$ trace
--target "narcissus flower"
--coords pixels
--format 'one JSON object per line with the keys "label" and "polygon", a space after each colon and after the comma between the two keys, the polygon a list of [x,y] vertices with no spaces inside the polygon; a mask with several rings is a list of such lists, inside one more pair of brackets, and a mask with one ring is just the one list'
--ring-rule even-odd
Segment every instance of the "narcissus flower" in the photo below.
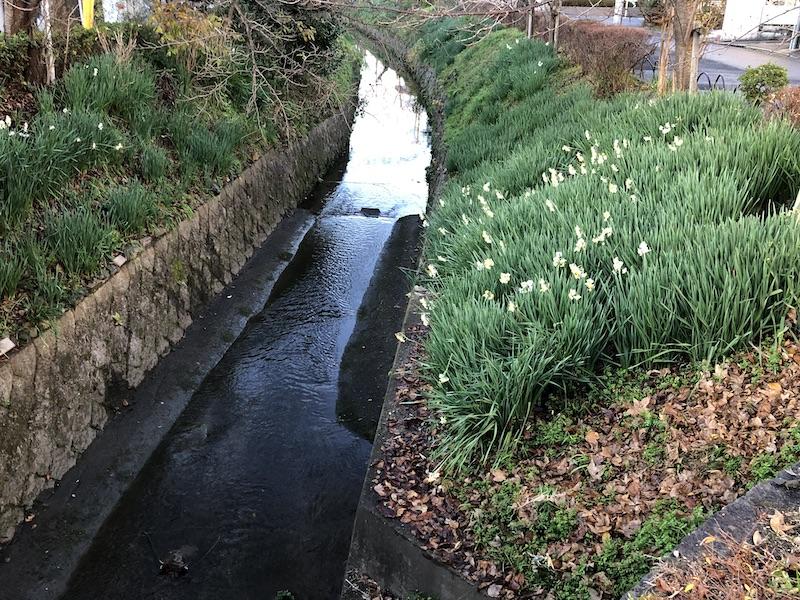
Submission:
{"label": "narcissus flower", "polygon": [[577,290],[573,288],[571,288],[568,294],[568,298],[573,301],[578,301],[582,298],[581,297]]}
{"label": "narcissus flower", "polygon": [[648,245],[645,241],[642,241],[638,247],[637,252],[639,256],[644,257],[645,255],[651,251],[651,250]]}
{"label": "narcissus flower", "polygon": [[572,275],[575,279],[582,279],[586,277],[586,274],[582,267],[572,262],[569,266],[570,271]]}
{"label": "narcissus flower", "polygon": [[505,272],[500,274],[499,280],[501,284],[507,284],[510,282],[511,278],[511,274]]}
{"label": "narcissus flower", "polygon": [[430,263],[427,267],[427,273],[429,277],[434,278],[438,276],[438,270],[435,265],[431,264]]}

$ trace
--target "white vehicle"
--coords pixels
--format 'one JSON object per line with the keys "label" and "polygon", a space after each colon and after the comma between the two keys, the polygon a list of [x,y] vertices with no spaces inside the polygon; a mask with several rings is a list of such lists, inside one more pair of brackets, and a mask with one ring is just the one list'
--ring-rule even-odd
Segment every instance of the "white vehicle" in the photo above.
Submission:
{"label": "white vehicle", "polygon": [[800,0],[728,0],[722,30],[722,38],[726,40],[742,40],[753,39],[776,33],[791,33],[797,24],[800,16]]}

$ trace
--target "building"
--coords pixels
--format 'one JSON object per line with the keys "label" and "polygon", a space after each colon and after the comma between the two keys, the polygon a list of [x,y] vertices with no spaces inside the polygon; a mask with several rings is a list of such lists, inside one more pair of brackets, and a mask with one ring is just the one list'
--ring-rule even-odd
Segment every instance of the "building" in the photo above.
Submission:
{"label": "building", "polygon": [[727,0],[722,32],[722,40],[747,40],[784,35],[789,36],[794,30],[800,18],[800,0]]}

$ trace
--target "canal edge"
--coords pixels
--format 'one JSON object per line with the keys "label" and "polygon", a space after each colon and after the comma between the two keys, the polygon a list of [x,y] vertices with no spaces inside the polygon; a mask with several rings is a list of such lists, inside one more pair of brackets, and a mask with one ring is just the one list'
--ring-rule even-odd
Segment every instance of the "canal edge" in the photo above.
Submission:
{"label": "canal edge", "polygon": [[[363,600],[365,596],[358,583],[362,575],[380,585],[381,589],[405,599],[420,594],[440,600],[475,600],[486,597],[453,569],[421,549],[413,534],[400,523],[381,515],[373,485],[377,464],[381,461],[383,444],[389,434],[388,421],[397,411],[397,380],[395,375],[409,359],[411,344],[398,342],[369,463],[356,514],[341,596],[341,600]],[[428,113],[431,130],[431,164],[428,169],[428,211],[440,196],[448,177],[446,170],[446,149],[443,136],[445,97],[433,69],[414,61],[407,46],[398,38],[356,22],[350,23],[379,57],[412,81]],[[421,326],[419,295],[412,290],[400,331],[405,332]],[[418,273],[424,254],[421,250],[416,269]]]}
{"label": "canal edge", "polygon": [[[208,334],[203,316],[209,316],[220,302],[232,304],[239,276],[270,241],[278,241],[281,250],[297,250],[290,231],[307,232],[308,215],[298,208],[337,159],[347,152],[358,96],[358,75],[354,75],[353,94],[342,107],[298,141],[264,155],[177,227],[144,247],[105,282],[64,315],[56,326],[0,363],[0,417],[16,412],[22,419],[0,418],[0,440],[11,443],[16,462],[4,459],[0,479],[0,537],[16,536],[0,549],[0,599],[56,598],[98,530],[181,412],[205,373],[163,372],[163,381],[145,394],[154,400],[145,407],[129,406],[126,399],[148,385],[145,376],[155,372],[173,349],[196,329],[196,342]],[[232,344],[249,319],[264,306],[254,299],[244,315],[244,304],[231,308],[223,335],[213,341],[217,361]],[[111,440],[104,444],[119,454],[93,458],[97,477],[81,476],[81,461],[90,453],[85,450],[105,437],[100,434],[107,424],[112,438],[124,429],[134,442],[128,450]],[[177,390],[169,406],[157,401],[165,387]],[[278,274],[289,262],[281,251],[272,261]],[[92,497],[104,500],[99,506],[82,506]],[[148,336],[146,344],[134,342],[135,335]],[[54,539],[65,539],[62,549],[54,549]],[[70,518],[80,513],[80,524],[74,526]],[[40,564],[31,564],[30,557],[38,555]],[[57,509],[56,495],[66,497]],[[50,510],[47,525],[40,519]],[[250,285],[264,285],[254,277]],[[83,390],[81,380],[91,385]]]}

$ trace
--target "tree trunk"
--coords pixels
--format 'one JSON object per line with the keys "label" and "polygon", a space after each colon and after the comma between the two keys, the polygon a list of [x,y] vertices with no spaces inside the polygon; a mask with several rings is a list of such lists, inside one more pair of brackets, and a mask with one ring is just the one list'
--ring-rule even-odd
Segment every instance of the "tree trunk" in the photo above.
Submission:
{"label": "tree trunk", "polygon": [[672,9],[668,7],[666,17],[662,26],[661,45],[659,61],[658,80],[658,93],[662,96],[666,94],[668,85],[670,78],[670,60],[673,30],[672,25],[673,21],[671,13]]}
{"label": "tree trunk", "polygon": [[45,54],[45,58],[47,78],[46,82],[49,85],[55,82],[55,63],[54,48],[52,32],[52,18],[50,0],[42,0],[40,8],[44,28]]}
{"label": "tree trunk", "polygon": [[527,13],[527,25],[526,30],[528,39],[532,39],[533,35],[534,7],[535,6],[531,3]]}
{"label": "tree trunk", "polygon": [[675,62],[673,81],[673,87],[677,90],[688,90],[690,86],[692,55],[692,33],[695,28],[695,19],[699,2],[695,0],[671,0],[674,9],[673,14],[673,28],[675,43]]}

